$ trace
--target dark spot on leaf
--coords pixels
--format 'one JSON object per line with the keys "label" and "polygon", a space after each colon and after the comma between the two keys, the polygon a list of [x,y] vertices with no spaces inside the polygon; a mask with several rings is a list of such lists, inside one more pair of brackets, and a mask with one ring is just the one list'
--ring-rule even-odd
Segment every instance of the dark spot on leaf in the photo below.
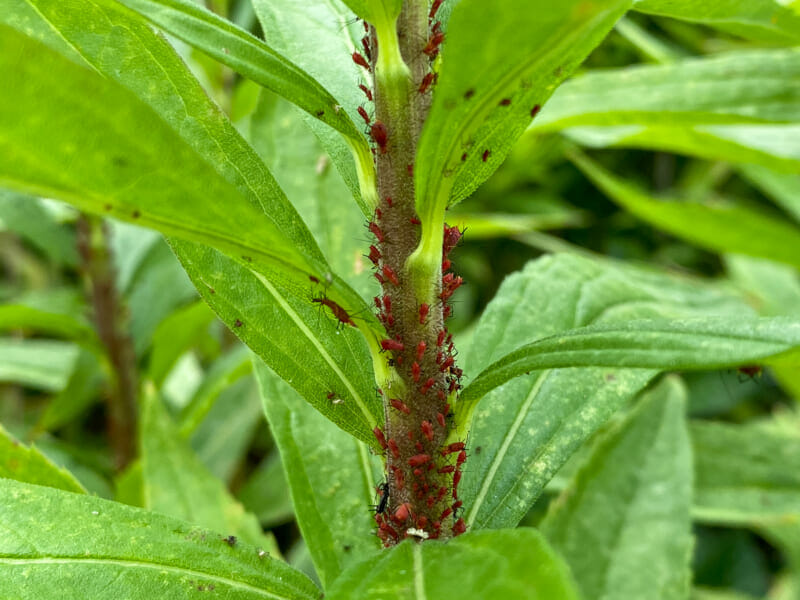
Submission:
{"label": "dark spot on leaf", "polygon": [[349,552],[351,549],[352,548],[351,545],[344,545],[343,547],[343,551],[345,552]]}
{"label": "dark spot on leaf", "polygon": [[114,165],[120,167],[124,167],[128,165],[128,162],[126,158],[122,157],[114,157],[113,156],[112,161]]}
{"label": "dark spot on leaf", "polygon": [[616,380],[616,376],[613,374],[607,374],[605,378],[607,382],[608,381],[610,382]]}
{"label": "dark spot on leaf", "polygon": [[244,255],[241,258],[247,262],[252,262],[252,257]]}
{"label": "dark spot on leaf", "polygon": [[[237,542],[237,538],[234,535],[230,535],[223,539],[224,542],[231,547],[234,547]],[[238,321],[237,319],[237,323],[242,323]]]}
{"label": "dark spot on leaf", "polygon": [[[234,325],[237,328],[241,327],[243,324],[242,320],[236,319]],[[235,541],[235,538],[234,539]]]}
{"label": "dark spot on leaf", "polygon": [[467,153],[463,153],[461,156],[461,161],[463,162],[467,160]]}
{"label": "dark spot on leaf", "polygon": [[104,205],[104,209],[107,211],[111,211],[113,207],[111,204],[107,203]]}
{"label": "dark spot on leaf", "polygon": [[324,116],[325,113],[324,110],[319,110],[315,113],[318,118]]}
{"label": "dark spot on leaf", "polygon": [[211,294],[215,294],[216,293],[214,288],[210,287],[208,287],[208,289]]}
{"label": "dark spot on leaf", "polygon": [[531,118],[535,118],[540,111],[541,110],[541,106],[537,104],[532,108],[530,113],[531,117]]}
{"label": "dark spot on leaf", "polygon": [[499,104],[501,106],[509,106],[511,103],[511,99],[507,98],[505,98],[501,100]]}
{"label": "dark spot on leaf", "polygon": [[491,151],[487,149],[487,150],[484,151],[482,155],[482,161],[486,163],[491,153]]}
{"label": "dark spot on leaf", "polygon": [[473,96],[475,92],[474,89],[469,89],[464,93],[464,97],[465,99],[469,99]]}
{"label": "dark spot on leaf", "polygon": [[476,448],[475,446],[474,453],[477,455],[481,453],[482,449],[482,447],[481,446],[477,446]]}
{"label": "dark spot on leaf", "polygon": [[131,215],[133,217],[131,218],[138,219],[141,215],[141,214],[139,210],[134,210]]}

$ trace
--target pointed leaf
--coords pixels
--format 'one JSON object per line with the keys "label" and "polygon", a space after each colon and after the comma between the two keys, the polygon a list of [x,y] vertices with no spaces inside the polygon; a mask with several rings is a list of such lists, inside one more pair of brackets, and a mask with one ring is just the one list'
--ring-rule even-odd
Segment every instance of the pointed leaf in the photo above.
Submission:
{"label": "pointed leaf", "polygon": [[574,151],[569,157],[593,182],[615,202],[636,216],[655,226],[698,245],[715,251],[737,253],[775,260],[800,267],[800,227],[755,211],[733,205],[709,204],[653,198],[627,182],[609,173],[587,157]]}
{"label": "pointed leaf", "polygon": [[339,103],[316,80],[259,39],[219,16],[189,0],[117,0],[148,19],[153,23],[257,83],[280,95],[356,142],[366,144],[366,140],[346,113],[337,108]]}
{"label": "pointed leaf", "polygon": [[215,592],[218,596],[239,600],[275,599],[318,600],[320,592],[309,579],[283,562],[262,553],[255,547],[239,542],[232,547],[223,537],[172,518],[92,497],[0,479],[0,526],[7,534],[0,537],[0,596],[25,600],[56,598],[67,600],[84,600],[88,598],[127,598],[131,600],[149,600],[166,597],[178,600],[198,598],[198,592]]}
{"label": "pointed leaf", "polygon": [[[345,568],[377,552],[381,544],[373,532],[374,524],[368,507],[376,502],[378,462],[370,454],[366,445],[339,430],[308,407],[291,388],[277,378],[261,361],[256,361],[255,368],[268,421],[280,453],[298,524],[324,587],[331,584]],[[327,401],[336,409],[345,409],[348,400],[334,405],[335,398]]]}
{"label": "pointed leaf", "polygon": [[465,390],[462,395],[465,403],[477,398],[512,378],[532,370],[581,366],[598,366],[668,370],[679,370],[727,368],[758,363],[782,353],[800,349],[800,320],[787,318],[755,318],[732,321],[727,317],[678,320],[650,320],[632,321],[616,325],[598,325],[578,329],[524,346],[486,368]]}
{"label": "pointed leaf", "polygon": [[692,544],[690,510],[692,485],[690,448],[685,419],[686,392],[679,379],[666,380],[646,397],[624,423],[603,435],[569,486],[551,505],[541,529],[546,538],[566,559],[585,597],[600,600],[625,600],[644,597],[654,600],[684,600],[688,598]]}
{"label": "pointed leaf", "polygon": [[76,493],[85,493],[86,491],[70,472],[55,465],[33,445],[26,447],[10,435],[4,428],[0,425],[0,477],[38,485],[46,486]]}
{"label": "pointed leaf", "polygon": [[529,129],[535,132],[553,131],[571,127],[584,126],[655,125],[684,126],[735,123],[800,122],[800,49],[740,51],[684,60],[666,65],[635,66],[587,73],[565,82],[555,93]]}
{"label": "pointed leaf", "polygon": [[[528,600],[554,599],[563,600],[577,600],[578,596],[571,576],[563,561],[548,545],[540,533],[532,529],[516,529],[478,532],[465,534],[446,543],[431,541],[420,544],[408,541],[364,561],[345,572],[326,594],[327,600],[341,600],[355,598],[366,600],[390,599],[443,600],[456,596],[462,600],[473,600],[493,598]],[[457,565],[457,581],[453,581],[454,565]]]}
{"label": "pointed leaf", "polygon": [[192,450],[179,436],[173,423],[155,393],[145,394],[140,434],[143,487],[146,508],[181,519],[187,522],[228,535],[233,534],[252,544],[271,549],[276,548],[273,538],[264,536],[255,517],[245,511],[242,505],[232,497],[222,482],[218,479],[201,463]]}
{"label": "pointed leaf", "polygon": [[[456,420],[461,431],[469,427],[470,455],[458,490],[466,509],[465,519],[472,528],[516,526],[560,467],[613,413],[633,398],[657,372],[650,369],[574,368],[543,371],[509,381],[480,400],[462,395],[456,406]],[[733,318],[750,317],[753,313],[739,298],[696,280],[669,276],[638,268],[590,260],[573,255],[555,255],[532,262],[521,272],[508,276],[480,319],[465,357],[464,367],[467,372],[479,372],[501,356],[525,345],[532,338],[557,336],[560,332],[593,323],[627,322],[634,319],[665,317],[675,318],[702,315],[727,315]]]}
{"label": "pointed leaf", "polygon": [[631,0],[567,0],[557,3],[526,0],[507,0],[488,2],[481,0],[463,0],[454,7],[442,53],[442,65],[429,116],[422,133],[416,157],[415,180],[417,192],[417,211],[423,221],[440,230],[445,208],[462,200],[491,175],[503,161],[515,141],[529,124],[532,117],[561,81],[570,74],[599,43],[631,4]]}
{"label": "pointed leaf", "polygon": [[781,429],[777,423],[768,421],[739,425],[705,422],[693,423],[690,430],[693,444],[696,486],[693,511],[695,518],[707,523],[736,526],[778,525],[800,519],[800,438],[796,418]]}
{"label": "pointed leaf", "polygon": [[698,2],[691,0],[638,0],[634,5],[633,9],[641,12],[699,23],[718,28],[733,34],[753,39],[790,44],[797,44],[800,39],[800,10],[786,6],[787,2],[780,0],[705,0]]}

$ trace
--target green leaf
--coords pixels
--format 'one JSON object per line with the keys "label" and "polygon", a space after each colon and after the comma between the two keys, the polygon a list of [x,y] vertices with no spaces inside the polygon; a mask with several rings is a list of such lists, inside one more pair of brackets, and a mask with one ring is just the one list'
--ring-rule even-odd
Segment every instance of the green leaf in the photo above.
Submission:
{"label": "green leaf", "polygon": [[584,327],[526,345],[490,365],[469,384],[462,394],[463,402],[470,402],[509,380],[532,370],[586,366],[597,366],[667,370],[713,369],[761,363],[779,354],[800,349],[800,320],[787,318],[744,318],[734,321],[727,316],[678,320],[636,320],[625,323]]}
{"label": "green leaf", "polygon": [[[470,454],[458,492],[467,511],[465,518],[472,528],[499,528],[517,525],[561,466],[613,413],[632,399],[657,372],[643,369],[575,368],[532,373],[530,377],[513,379],[484,397],[478,405],[477,398],[461,397],[455,408],[458,427],[464,437],[468,426]],[[727,315],[731,318],[750,317],[753,313],[740,299],[697,280],[666,275],[607,261],[602,263],[573,255],[562,254],[540,258],[506,279],[478,323],[463,362],[466,372],[479,372],[495,360],[533,340],[594,323],[614,323],[646,318],[677,318],[704,315]]]}
{"label": "green leaf", "polygon": [[246,377],[225,389],[213,406],[207,417],[193,433],[191,439],[191,444],[199,460],[218,478],[225,482],[235,482],[237,477],[247,466],[247,456],[257,431],[264,423],[264,417],[258,389],[254,377]]}
{"label": "green leaf", "polygon": [[[504,0],[500,1],[462,0],[455,7],[449,21],[447,37],[442,53],[442,66],[429,115],[424,126],[416,156],[415,181],[417,192],[417,211],[425,226],[433,229],[424,235],[437,236],[441,247],[441,224],[445,208],[458,202],[471,193],[496,170],[531,120],[534,107],[544,104],[558,84],[573,71],[600,42],[631,4],[631,0],[569,0],[557,3],[525,0]],[[476,53],[476,39],[480,47]]]}
{"label": "green leaf", "polygon": [[240,542],[231,547],[223,537],[174,519],[101,499],[5,480],[0,482],[0,527],[8,533],[0,538],[0,596],[20,600],[110,598],[148,599],[166,597],[178,600],[199,598],[201,592],[214,592],[219,596],[238,600],[275,599],[317,600],[321,593],[307,578],[281,561],[260,553],[256,547]]}
{"label": "green leaf", "polygon": [[[367,101],[364,94],[358,87],[359,83],[371,86],[362,69],[350,59],[353,49],[360,47],[360,39],[365,34],[360,23],[352,23],[352,12],[339,2],[310,3],[303,0],[285,0],[279,3],[263,0],[253,0],[253,7],[264,32],[264,36],[275,49],[312,76],[334,95],[345,112],[356,122],[361,121],[356,109]],[[374,165],[370,162],[363,164],[356,155],[356,162],[346,142],[339,134],[303,112],[307,124],[327,152],[359,206],[364,217],[371,219],[375,210],[362,195],[362,190],[374,185]],[[280,149],[284,143],[294,145],[291,139],[280,138]],[[368,177],[370,181],[359,182],[359,177]],[[253,138],[254,146],[259,147],[258,138]],[[287,195],[293,199],[292,191],[287,189]],[[356,169],[368,169],[367,174]],[[371,161],[371,153],[366,156]]]}
{"label": "green leaf", "polygon": [[215,316],[213,312],[205,302],[199,301],[180,309],[161,322],[152,337],[152,343],[153,351],[150,357],[148,372],[149,376],[154,382],[159,387],[180,356],[195,344],[206,331]]}
{"label": "green leaf", "polygon": [[592,147],[637,148],[670,152],[703,158],[710,160],[757,164],[784,173],[797,173],[800,166],[800,125],[751,124],[747,125],[708,125],[689,127],[677,127],[669,125],[644,127],[636,125],[611,127],[581,127],[569,129],[565,133],[575,142]]}
{"label": "green leaf", "polygon": [[238,497],[247,509],[257,515],[261,523],[266,529],[289,522],[294,519],[294,512],[289,491],[289,487],[284,472],[278,450],[272,452],[261,463],[252,475],[241,488]]}
{"label": "green leaf", "polygon": [[552,504],[541,526],[542,533],[569,564],[585,598],[601,600],[626,600],[634,598],[646,598],[654,600],[683,600],[688,597],[690,576],[689,565],[692,547],[690,508],[692,488],[690,444],[685,421],[686,390],[677,378],[668,378],[645,398],[624,423],[603,435],[569,486]]}
{"label": "green leaf", "polygon": [[[181,258],[184,267],[205,300],[247,345],[311,404],[340,427],[365,442],[376,444],[372,429],[383,420],[383,409],[375,390],[375,380],[370,369],[371,359],[362,335],[351,327],[343,327],[311,301],[309,287],[302,298],[293,295],[210,248],[173,240],[173,247]],[[345,401],[341,406],[332,406],[327,396],[332,391]],[[348,312],[352,305],[345,305]]]}
{"label": "green leaf", "polygon": [[633,7],[636,11],[690,21],[714,27],[733,34],[752,39],[789,44],[797,44],[800,39],[800,13],[780,0],[706,0],[699,2],[692,0],[638,0]]}
{"label": "green leaf", "polygon": [[148,19],[153,23],[259,84],[282,96],[351,139],[356,143],[366,144],[365,139],[346,112],[337,109],[338,101],[309,75],[256,37],[189,0],[117,0]]}
{"label": "green leaf", "polygon": [[243,376],[251,372],[252,366],[250,351],[246,346],[239,344],[214,362],[206,372],[205,376],[190,400],[182,412],[180,420],[180,431],[182,435],[187,436],[194,432],[212,409],[219,395]]}
{"label": "green leaf", "polygon": [[145,507],[227,535],[232,534],[243,539],[249,543],[271,549],[276,548],[274,540],[265,536],[254,516],[246,512],[240,503],[233,498],[222,483],[202,464],[191,449],[179,436],[170,417],[155,393],[145,394],[140,433],[142,473]]}
{"label": "green leaf", "polygon": [[[258,360],[254,364],[268,421],[280,453],[297,521],[324,588],[330,585],[346,567],[377,552],[381,544],[373,532],[374,526],[369,507],[376,502],[376,475],[380,468],[377,460],[371,456],[366,445],[337,429],[310,408],[286,384],[279,380]],[[344,409],[347,403],[334,404],[328,399],[334,409]]]}
{"label": "green leaf", "polygon": [[0,305],[0,331],[29,330],[39,334],[44,334],[56,337],[62,337],[94,350],[100,353],[100,343],[94,330],[82,314],[62,311],[55,307],[39,306],[23,296],[7,304]]}
{"label": "green leaf", "polygon": [[715,204],[702,204],[686,201],[661,200],[651,197],[634,186],[611,174],[585,156],[577,152],[571,152],[570,158],[609,198],[634,215],[657,227],[702,247],[719,252],[730,252],[771,259],[800,267],[800,227],[735,205]]}
{"label": "green leaf", "polygon": [[754,165],[740,165],[739,170],[747,180],[760,189],[786,212],[794,217],[795,221],[800,222],[800,176],[796,173],[787,174],[775,172],[767,168]]}
{"label": "green leaf", "polygon": [[74,368],[80,349],[73,343],[52,340],[0,338],[0,382],[13,383],[47,391],[58,391],[64,388]]}
{"label": "green leaf", "polygon": [[578,600],[578,595],[568,569],[537,530],[520,528],[513,530],[502,530],[468,533],[445,543],[431,541],[421,544],[408,541],[362,562],[345,572],[326,593],[326,600],[339,600],[355,598],[362,600],[392,599],[439,600],[457,597],[463,600],[497,598],[527,600],[553,599],[564,600]]}
{"label": "green leaf", "polygon": [[80,350],[76,360],[74,368],[65,386],[48,404],[37,425],[37,430],[51,430],[61,427],[72,420],[101,398],[101,389],[107,379],[107,374],[96,355],[84,350]]}
{"label": "green leaf", "polygon": [[36,247],[45,253],[48,259],[59,265],[74,267],[78,261],[77,248],[74,232],[55,220],[51,214],[43,207],[41,201],[36,198],[32,198],[6,190],[0,189],[0,228],[5,228],[21,236]]}
{"label": "green leaf", "polygon": [[53,463],[33,445],[26,447],[10,435],[4,428],[0,425],[0,477],[38,485],[46,486],[77,493],[85,493],[86,491],[80,483],[66,469],[60,468]]}
{"label": "green leaf", "polygon": [[393,22],[399,14],[403,4],[403,0],[342,0],[356,15],[370,23],[375,25]]}
{"label": "green leaf", "polygon": [[693,513],[695,518],[707,523],[731,526],[778,525],[800,520],[800,436],[796,417],[783,428],[775,421],[756,422],[742,425],[706,422],[694,422],[690,429],[694,451],[695,487]]}
{"label": "green leaf", "polygon": [[617,126],[621,125],[685,127],[699,125],[742,123],[800,122],[800,49],[780,50],[748,50],[690,59],[667,65],[649,65],[589,72],[564,83],[556,92],[529,129],[534,132],[545,132],[580,126]]}

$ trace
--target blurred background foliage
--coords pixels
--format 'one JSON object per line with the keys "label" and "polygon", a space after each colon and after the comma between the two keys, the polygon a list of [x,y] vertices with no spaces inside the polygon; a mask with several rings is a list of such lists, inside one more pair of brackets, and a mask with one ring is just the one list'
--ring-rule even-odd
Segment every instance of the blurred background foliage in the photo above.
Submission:
{"label": "blurred background foliage", "polygon": [[[186,489],[213,498],[229,525],[250,539],[262,535],[255,518],[292,563],[313,571],[294,521],[290,494],[262,409],[247,350],[201,300],[161,235],[128,224],[81,215],[66,205],[46,199],[30,200],[0,189],[0,419],[10,438],[34,444],[48,459],[70,470],[90,493],[168,512],[177,510],[168,489],[142,485],[142,469],[158,469],[159,458],[169,452],[181,457],[172,465],[190,474]],[[784,111],[770,123],[718,126],[709,112],[679,113],[688,74],[679,67],[694,57],[720,57],[720,79],[731,65],[759,67],[760,51],[789,47],[770,36],[736,35],[703,25],[632,12],[582,66],[582,73],[600,74],[600,80],[561,88],[497,173],[448,217],[467,229],[452,259],[467,283],[456,295],[454,327],[462,339],[506,276],[546,252],[570,252],[708,279],[744,293],[763,315],[800,315],[800,175],[800,83],[770,108]],[[257,150],[319,240],[332,265],[367,297],[375,292],[363,252],[369,244],[365,224],[346,187],[298,110],[177,40],[175,46],[210,95]],[[699,516],[695,533],[694,584],[696,599],[800,598],[800,524],[781,527]],[[792,372],[721,372],[686,374],[693,424],[717,422],[757,427],[764,416],[783,427],[789,448],[800,451],[799,374]],[[675,77],[676,88],[645,107],[638,106],[635,88],[608,89],[601,72],[636,64],[656,69],[655,79]],[[259,25],[249,0],[212,0],[206,6],[260,36]],[[579,456],[568,464],[524,522],[536,525],[553,495],[561,488]],[[761,236],[785,236],[785,255],[774,256],[757,246]],[[696,460],[715,470],[715,447],[696,448]],[[587,102],[600,106],[594,119],[568,121]],[[139,412],[140,433],[125,431],[126,411]],[[800,81],[800,71],[787,68],[785,77]],[[746,453],[748,438],[730,440]],[[761,450],[748,457],[758,472]],[[214,526],[214,515],[193,517]],[[747,109],[747,89],[737,107]]]}

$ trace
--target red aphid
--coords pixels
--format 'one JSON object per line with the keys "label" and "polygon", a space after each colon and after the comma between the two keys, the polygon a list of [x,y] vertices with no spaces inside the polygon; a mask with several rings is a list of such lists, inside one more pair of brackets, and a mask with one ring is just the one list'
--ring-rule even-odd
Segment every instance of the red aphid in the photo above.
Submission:
{"label": "red aphid", "polygon": [[367,112],[363,107],[359,106],[357,109],[358,114],[362,117],[367,125],[371,124],[371,119],[368,113]]}
{"label": "red aphid", "polygon": [[423,385],[420,389],[421,393],[425,395],[435,383],[435,380],[433,378],[429,378]]}
{"label": "red aphid", "polygon": [[369,101],[373,101],[373,96],[372,92],[369,88],[362,84],[359,84],[359,88],[363,91]]}
{"label": "red aphid", "polygon": [[371,48],[369,38],[369,36],[365,36],[361,39],[362,47],[364,51],[364,56],[369,60],[371,60],[372,56]]}
{"label": "red aphid", "polygon": [[419,363],[415,361],[412,365],[411,371],[414,382],[418,382],[420,378],[420,375],[421,371]]}
{"label": "red aphid", "polygon": [[[381,258],[381,254],[379,250],[374,245],[370,245],[370,251],[369,258],[372,263],[377,266],[378,262]],[[380,306],[377,307],[380,308]]]}
{"label": "red aphid", "polygon": [[439,47],[444,40],[445,36],[443,32],[435,29],[433,33],[422,51],[432,59],[435,58],[439,51]]}
{"label": "red aphid", "polygon": [[377,296],[373,298],[376,307],[379,311],[382,310],[382,306],[380,298]]}
{"label": "red aphid", "polygon": [[446,319],[450,317],[452,313],[452,307],[448,305],[444,307],[443,312],[443,318]]}
{"label": "red aphid", "polygon": [[423,94],[429,89],[435,78],[435,74],[431,72],[425,75],[418,89],[419,94]]}
{"label": "red aphid", "polygon": [[381,341],[381,346],[383,350],[388,351],[393,351],[402,352],[404,349],[404,344],[399,341],[391,339],[385,339]]}
{"label": "red aphid", "polygon": [[384,434],[380,427],[376,426],[373,430],[373,432],[376,438],[383,450],[387,450],[387,442],[385,438]]}
{"label": "red aphid", "polygon": [[453,513],[451,512],[453,512],[451,507],[447,507],[442,513],[439,520],[443,521]]}
{"label": "red aphid", "polygon": [[427,343],[423,340],[418,343],[417,347],[417,351],[416,355],[418,360],[421,360],[423,356],[426,349]]}
{"label": "red aphid", "polygon": [[452,264],[450,260],[445,258],[442,262],[442,271],[445,272],[449,270]]}
{"label": "red aphid", "polygon": [[410,414],[411,411],[407,405],[399,399],[395,398],[389,400],[391,405],[397,410],[405,414]]}
{"label": "red aphid", "polygon": [[335,302],[325,297],[319,298],[312,298],[312,302],[321,304],[328,307],[341,324],[356,326],[345,309],[344,309]]}
{"label": "red aphid", "polygon": [[449,368],[454,364],[454,359],[451,355],[444,360],[440,367],[440,371],[443,372],[447,370]]}
{"label": "red aphid", "polygon": [[531,118],[535,118],[541,110],[541,106],[537,104],[531,109],[530,114]]}
{"label": "red aphid", "polygon": [[[422,477],[423,473],[422,469],[417,468],[413,470],[413,474],[417,477]],[[419,493],[420,498],[423,493],[424,493],[421,489]]]}
{"label": "red aphid", "polygon": [[376,237],[379,243],[383,243],[385,238],[383,233],[379,226],[373,221],[368,224],[368,228],[371,233]]}
{"label": "red aphid", "polygon": [[457,496],[456,490],[462,476],[462,472],[457,470],[454,472],[453,479],[453,498],[456,498]]}
{"label": "red aphid", "polygon": [[429,305],[426,303],[422,303],[419,308],[419,322],[423,325],[425,321],[429,312]]}
{"label": "red aphid", "polygon": [[441,451],[442,457],[452,453],[459,452],[465,449],[465,442],[455,442],[448,445],[445,449]]}
{"label": "red aphid", "polygon": [[461,238],[463,233],[457,226],[449,227],[445,225],[443,240],[443,254],[446,255],[457,245]]}
{"label": "red aphid", "polygon": [[452,473],[455,471],[456,467],[452,465],[447,465],[442,467],[437,471],[442,474],[447,473]]}
{"label": "red aphid", "polygon": [[440,427],[444,428],[446,427],[445,416],[441,413],[437,413],[436,419]]}
{"label": "red aphid", "polygon": [[380,273],[375,272],[373,275],[376,279],[381,285],[384,285],[385,281],[383,277]]}
{"label": "red aphid", "polygon": [[384,265],[382,269],[383,275],[392,283],[397,286],[400,285],[399,279],[393,269],[387,265]]}
{"label": "red aphid", "polygon": [[460,468],[462,464],[466,461],[467,455],[465,450],[461,450],[457,458],[456,465],[457,468]]}
{"label": "red aphid", "polygon": [[431,460],[431,456],[427,454],[418,454],[408,459],[408,463],[412,468],[421,466],[427,463]]}
{"label": "red aphid", "polygon": [[375,143],[379,148],[381,154],[385,154],[387,150],[388,138],[388,128],[381,121],[377,121],[372,125],[370,127],[370,135]]}
{"label": "red aphid", "polygon": [[425,420],[421,423],[421,429],[423,434],[429,441],[433,441],[434,433],[432,424],[429,421]]}
{"label": "red aphid", "polygon": [[482,155],[482,161],[486,163],[491,153],[491,151],[487,149],[487,150],[484,151]]}
{"label": "red aphid", "polygon": [[391,438],[387,441],[387,445],[394,459],[397,459],[399,456],[399,449],[396,443],[393,438]]}
{"label": "red aphid", "polygon": [[446,330],[441,330],[438,335],[437,338],[437,347],[441,347],[445,339],[446,335]]}
{"label": "red aphid", "polygon": [[421,220],[417,217],[411,217],[409,220],[410,223],[414,225],[421,225]]}
{"label": "red aphid", "polygon": [[411,505],[408,503],[403,503],[396,509],[393,515],[393,520],[399,524],[404,523],[411,515]]}
{"label": "red aphid", "polygon": [[417,528],[421,529],[425,529],[427,527],[428,523],[428,518],[424,516],[420,516],[416,521],[416,524]]}
{"label": "red aphid", "polygon": [[434,19],[437,12],[439,8],[444,1],[445,0],[434,0],[431,6],[431,8],[429,14],[429,19],[432,20]]}
{"label": "red aphid", "polygon": [[402,490],[404,486],[404,477],[405,477],[404,473],[400,468],[396,468],[394,472],[395,485],[398,490]]}
{"label": "red aphid", "polygon": [[459,518],[453,526],[452,530],[455,536],[460,535],[466,532],[466,526],[465,522],[463,518]]}
{"label": "red aphid", "polygon": [[368,71],[371,71],[371,67],[363,55],[356,51],[352,55],[352,59],[355,64],[364,68]]}

